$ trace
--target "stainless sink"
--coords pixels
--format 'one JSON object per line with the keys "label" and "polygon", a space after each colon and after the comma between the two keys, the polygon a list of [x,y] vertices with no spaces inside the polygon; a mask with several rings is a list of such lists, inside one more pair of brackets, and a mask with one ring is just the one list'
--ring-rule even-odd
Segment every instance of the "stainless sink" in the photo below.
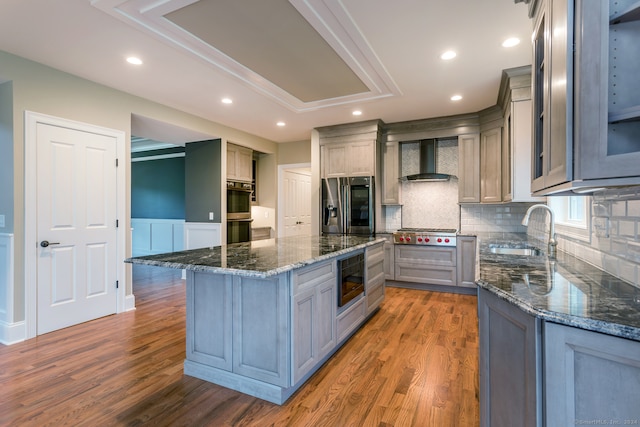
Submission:
{"label": "stainless sink", "polygon": [[541,256],[545,253],[539,249],[535,248],[524,248],[502,247],[490,247],[490,252],[496,254],[510,255],[529,256]]}

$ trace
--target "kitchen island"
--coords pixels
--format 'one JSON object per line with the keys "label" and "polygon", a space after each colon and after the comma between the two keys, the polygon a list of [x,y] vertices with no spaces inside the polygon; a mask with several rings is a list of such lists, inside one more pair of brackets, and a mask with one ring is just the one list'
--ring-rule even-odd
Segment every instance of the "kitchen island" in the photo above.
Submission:
{"label": "kitchen island", "polygon": [[529,245],[526,241],[502,241],[483,239],[480,248],[480,273],[478,297],[480,348],[479,354],[481,426],[521,425],[526,426],[560,426],[586,424],[613,425],[640,425],[640,409],[636,401],[640,391],[640,289],[564,252],[558,252],[557,258],[550,258],[542,251],[524,256],[495,253],[502,248],[517,250]]}
{"label": "kitchen island", "polygon": [[[383,239],[354,236],[298,236],[241,243],[163,254],[132,258],[126,262],[187,270],[186,347],[185,373],[277,404],[284,403],[375,312],[384,298]],[[339,261],[360,253],[364,255],[364,292],[338,308]]]}

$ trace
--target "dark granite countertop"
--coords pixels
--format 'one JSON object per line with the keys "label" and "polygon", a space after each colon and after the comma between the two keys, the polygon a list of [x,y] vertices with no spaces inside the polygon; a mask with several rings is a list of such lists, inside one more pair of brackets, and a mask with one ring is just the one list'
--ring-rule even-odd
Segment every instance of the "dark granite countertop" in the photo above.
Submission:
{"label": "dark granite countertop", "polygon": [[550,260],[546,255],[538,256],[503,255],[490,253],[490,245],[503,245],[520,246],[527,242],[502,242],[494,240],[483,240],[480,246],[480,278],[477,283],[481,287],[514,304],[524,311],[548,321],[638,341],[640,341],[640,289],[564,252],[559,251],[555,260]]}
{"label": "dark granite countertop", "polygon": [[125,262],[136,264],[141,264],[180,269],[256,277],[270,277],[281,273],[369,246],[385,240],[373,237],[351,236],[294,236],[296,237],[278,238],[225,245],[209,248],[195,249],[169,253],[129,258]]}

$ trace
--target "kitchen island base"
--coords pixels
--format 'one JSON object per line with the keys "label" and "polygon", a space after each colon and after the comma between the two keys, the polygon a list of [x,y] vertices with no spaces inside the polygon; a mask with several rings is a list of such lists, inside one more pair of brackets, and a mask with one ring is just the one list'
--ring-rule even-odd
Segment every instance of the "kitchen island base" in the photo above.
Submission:
{"label": "kitchen island base", "polygon": [[384,297],[383,247],[382,242],[347,254],[365,253],[364,292],[342,307],[338,307],[337,281],[338,262],[345,254],[296,269],[265,277],[231,273],[187,270],[187,309],[185,374],[193,376],[277,404],[282,404],[348,340],[377,310]]}

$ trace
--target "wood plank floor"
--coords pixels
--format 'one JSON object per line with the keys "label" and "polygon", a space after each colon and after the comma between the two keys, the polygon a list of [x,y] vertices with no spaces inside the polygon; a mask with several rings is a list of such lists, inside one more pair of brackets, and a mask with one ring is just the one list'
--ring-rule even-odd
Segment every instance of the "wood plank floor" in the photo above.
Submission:
{"label": "wood plank floor", "polygon": [[11,346],[0,345],[0,426],[25,426],[284,426],[478,426],[478,342],[476,297],[389,287],[381,310],[349,341],[282,407],[182,374],[185,354],[185,286],[178,271],[134,265],[134,289],[137,311],[107,317],[51,333]]}

